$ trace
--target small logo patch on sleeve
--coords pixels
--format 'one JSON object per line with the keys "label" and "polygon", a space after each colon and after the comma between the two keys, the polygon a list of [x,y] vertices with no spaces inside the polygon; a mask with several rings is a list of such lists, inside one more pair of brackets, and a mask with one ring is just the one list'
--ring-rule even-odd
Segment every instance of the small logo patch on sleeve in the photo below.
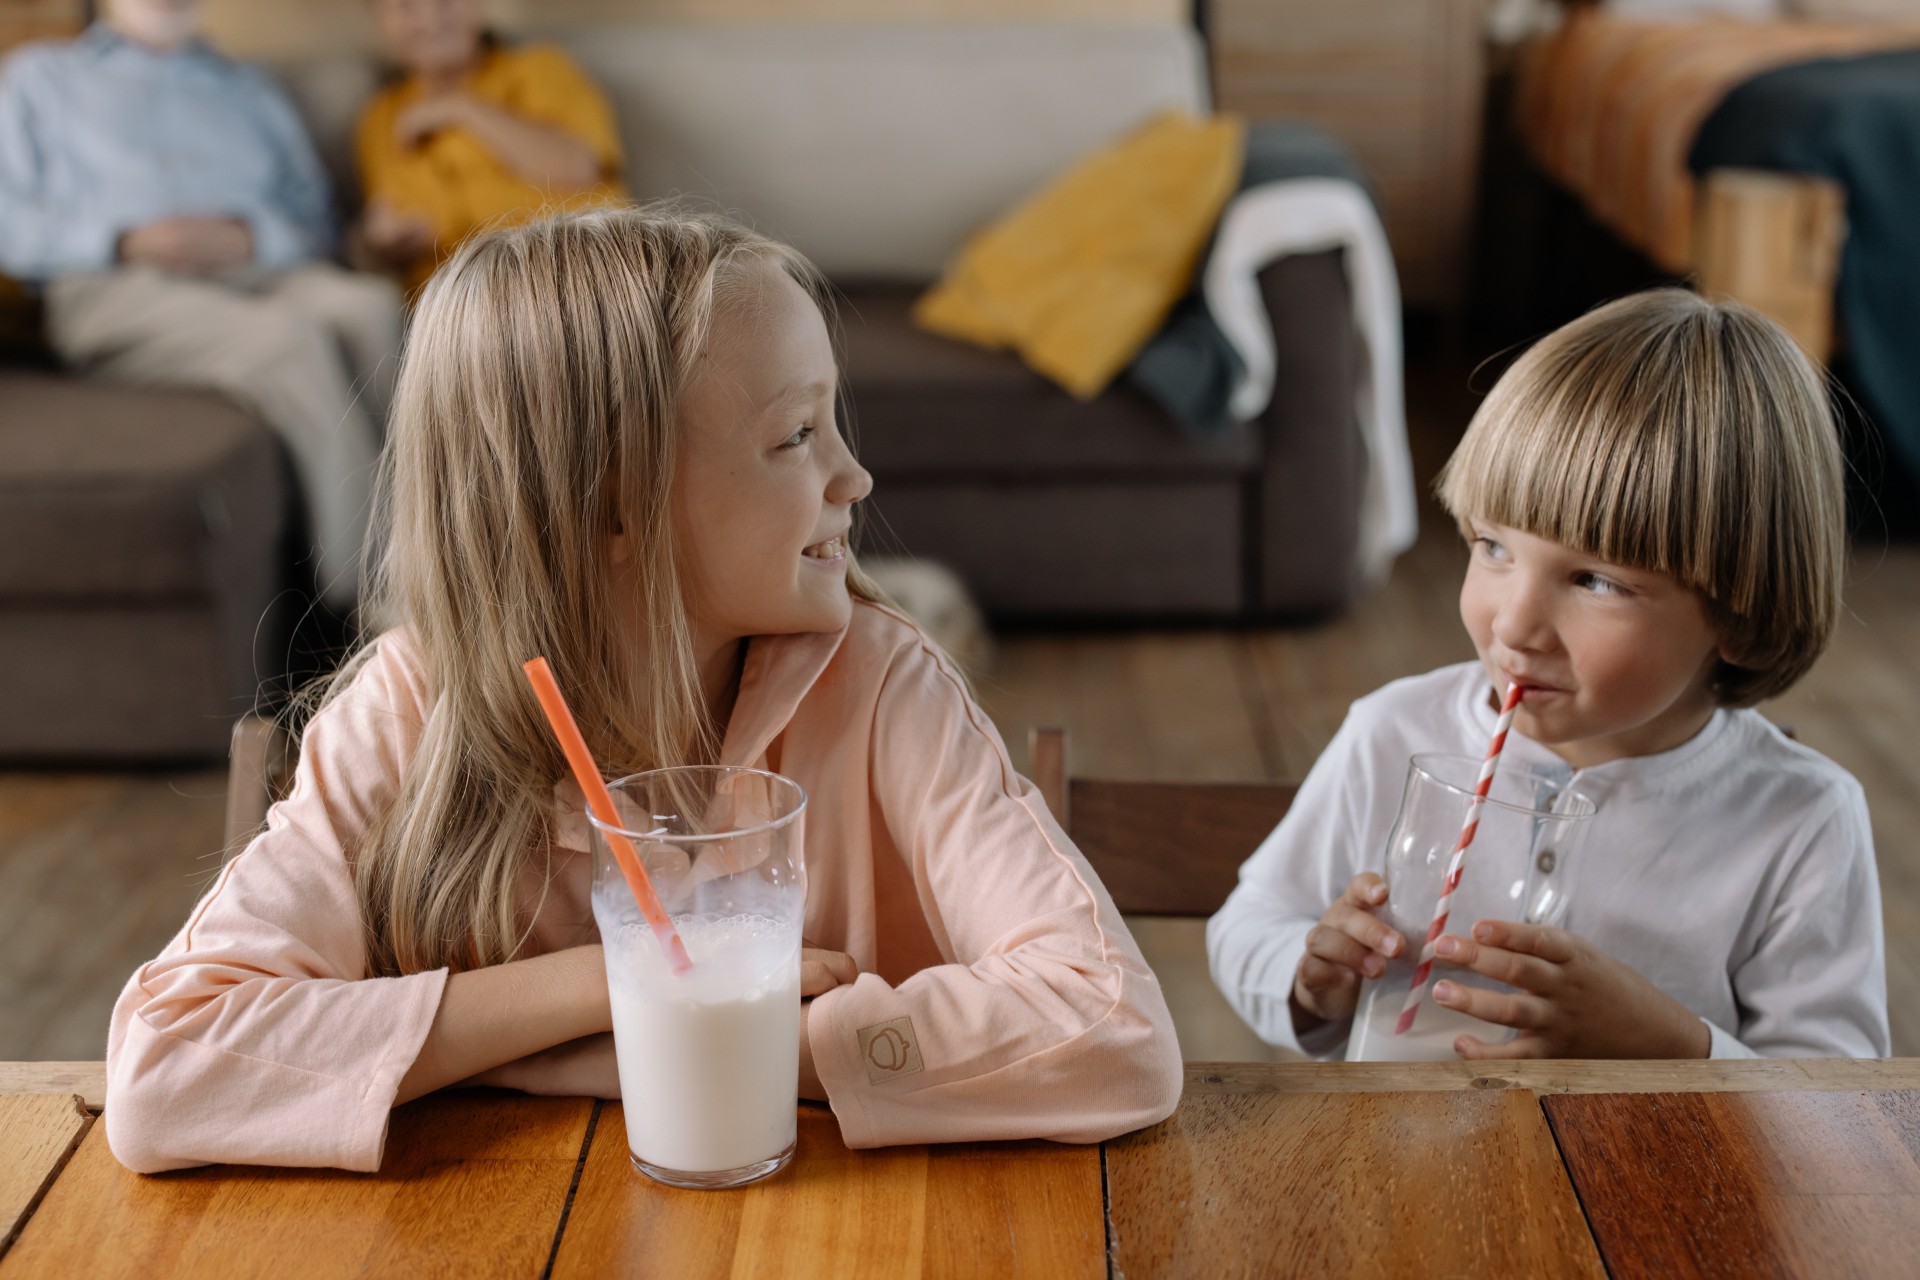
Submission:
{"label": "small logo patch on sleeve", "polygon": [[859,1049],[870,1083],[877,1084],[922,1071],[923,1063],[910,1018],[904,1016],[858,1029],[857,1036]]}

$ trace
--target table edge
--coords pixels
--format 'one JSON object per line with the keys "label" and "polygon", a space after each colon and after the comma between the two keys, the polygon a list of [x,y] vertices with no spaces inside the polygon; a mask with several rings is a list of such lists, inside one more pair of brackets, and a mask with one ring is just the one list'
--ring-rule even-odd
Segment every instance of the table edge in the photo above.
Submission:
{"label": "table edge", "polygon": [[1920,1058],[1868,1059],[1772,1059],[1677,1061],[1558,1060],[1402,1063],[1327,1063],[1307,1061],[1279,1063],[1187,1062],[1184,1091],[1188,1097],[1268,1092],[1435,1092],[1522,1089],[1540,1094],[1639,1092],[1710,1092],[1783,1090],[1847,1092],[1920,1088]]}
{"label": "table edge", "polygon": [[10,1062],[0,1061],[0,1094],[68,1094],[80,1096],[89,1112],[97,1114],[103,1109],[106,1090],[106,1074],[104,1061],[54,1061]]}

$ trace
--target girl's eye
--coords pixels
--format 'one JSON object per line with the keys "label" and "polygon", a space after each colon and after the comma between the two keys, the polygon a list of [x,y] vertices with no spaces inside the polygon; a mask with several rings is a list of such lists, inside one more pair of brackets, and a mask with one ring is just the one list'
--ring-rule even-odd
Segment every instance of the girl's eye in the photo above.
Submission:
{"label": "girl's eye", "polygon": [[1504,560],[1507,556],[1506,548],[1498,542],[1486,536],[1477,536],[1474,540],[1474,547],[1482,554],[1493,560]]}
{"label": "girl's eye", "polygon": [[797,448],[805,444],[811,437],[816,429],[811,423],[799,428],[778,447],[784,450]]}
{"label": "girl's eye", "polygon": [[1626,594],[1626,590],[1622,585],[1608,578],[1592,572],[1584,572],[1576,575],[1575,584],[1597,595],[1609,596]]}

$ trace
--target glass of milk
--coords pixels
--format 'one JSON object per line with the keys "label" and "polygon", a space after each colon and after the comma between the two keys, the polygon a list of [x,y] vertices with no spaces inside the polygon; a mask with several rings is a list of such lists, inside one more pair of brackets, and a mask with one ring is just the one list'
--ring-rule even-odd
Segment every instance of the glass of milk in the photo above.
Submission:
{"label": "glass of milk", "polygon": [[657,894],[694,963],[685,975],[672,973],[605,839],[606,826],[589,816],[595,829],[592,905],[605,951],[618,1070],[631,1158],[636,1168],[655,1180],[681,1187],[724,1189],[768,1177],[790,1162],[795,1148],[800,1022],[799,972],[805,897],[803,856],[804,790],[782,775],[744,768],[678,767],[641,773],[610,784],[621,831],[641,857]]}
{"label": "glass of milk", "polygon": [[[1390,900],[1376,913],[1407,940],[1404,956],[1389,961],[1382,977],[1364,981],[1347,1050],[1347,1061],[1455,1060],[1454,1039],[1464,1032],[1491,1043],[1506,1043],[1516,1032],[1443,1007],[1432,999],[1432,986],[1440,980],[1505,991],[1512,988],[1441,960],[1437,962],[1411,1028],[1403,1035],[1394,1035],[1483,762],[1479,758],[1431,754],[1411,758],[1398,814],[1389,834],[1384,871]],[[1465,937],[1478,920],[1497,919],[1558,926],[1565,921],[1576,850],[1597,808],[1592,800],[1571,787],[1571,772],[1550,773],[1507,758],[1500,763],[1474,839],[1464,854],[1462,879],[1451,903],[1446,933]]]}

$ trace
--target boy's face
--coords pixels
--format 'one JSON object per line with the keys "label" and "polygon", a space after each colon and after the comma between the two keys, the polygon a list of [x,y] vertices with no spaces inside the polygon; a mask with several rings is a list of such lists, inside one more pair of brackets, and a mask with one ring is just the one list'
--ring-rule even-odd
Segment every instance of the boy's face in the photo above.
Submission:
{"label": "boy's face", "polygon": [[1715,705],[1708,683],[1721,654],[1721,642],[1698,595],[1665,574],[1619,567],[1513,528],[1474,519],[1470,563],[1461,592],[1461,616],[1488,674],[1502,694],[1513,680],[1529,685],[1516,716],[1515,727],[1580,769],[1618,758],[1654,754],[1679,746],[1705,725]]}

